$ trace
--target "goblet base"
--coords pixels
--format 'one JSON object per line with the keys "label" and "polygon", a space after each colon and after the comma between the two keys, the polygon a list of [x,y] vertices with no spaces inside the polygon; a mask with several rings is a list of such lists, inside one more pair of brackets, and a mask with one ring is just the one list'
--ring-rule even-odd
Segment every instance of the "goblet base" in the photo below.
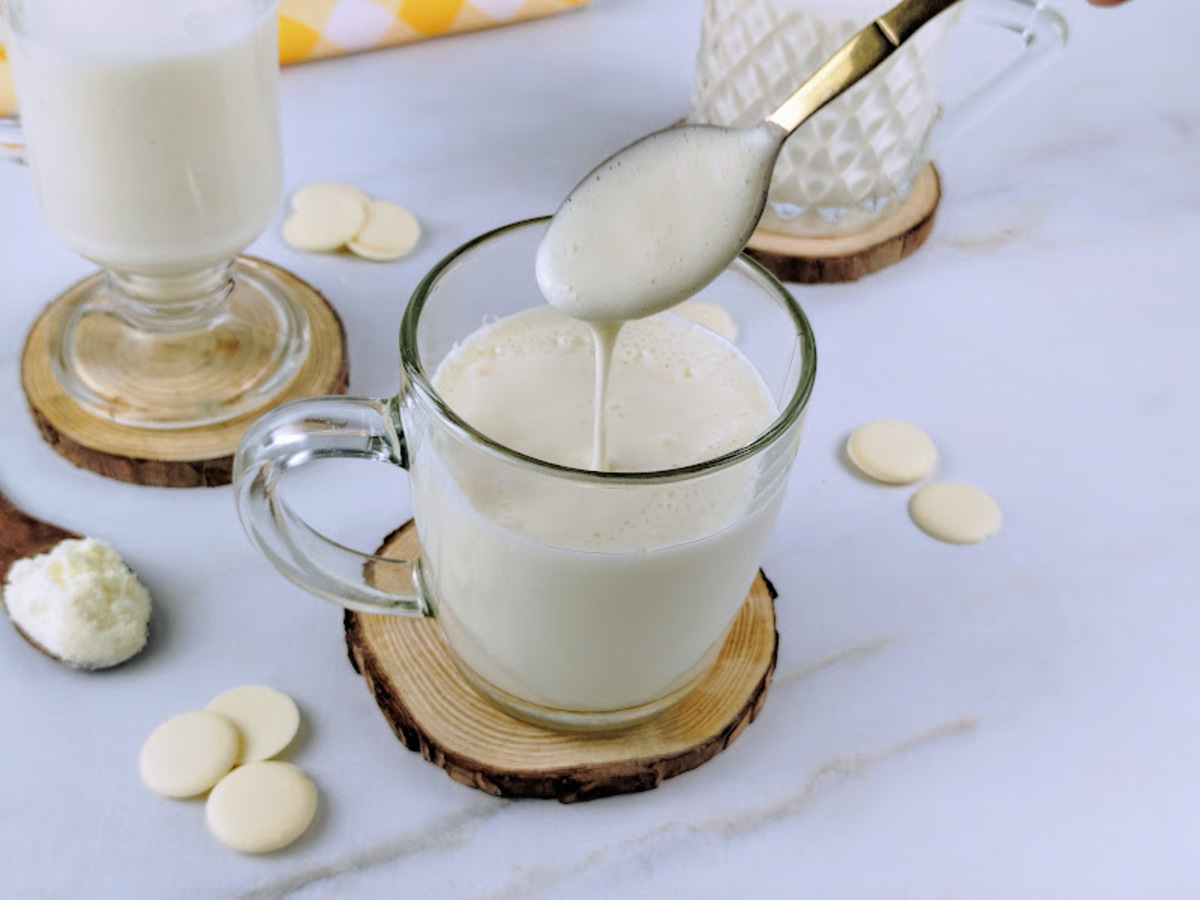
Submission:
{"label": "goblet base", "polygon": [[273,406],[303,363],[310,338],[309,320],[292,287],[265,268],[242,259],[180,280],[124,278],[114,273],[99,273],[73,286],[58,300],[67,308],[58,333],[50,339],[51,368],[66,395],[92,415],[143,429],[187,429],[229,421]]}
{"label": "goblet base", "polygon": [[[22,383],[32,413],[47,443],[74,464],[122,481],[163,486],[199,486],[227,484],[231,478],[232,457],[243,431],[261,412],[298,397],[345,392],[348,376],[344,331],[336,312],[315,289],[276,265],[243,256],[236,261],[235,289],[224,300],[212,329],[182,328],[153,331],[146,341],[109,300],[104,273],[84,279],[50,303],[28,335],[22,359]],[[68,388],[70,377],[62,378],[64,352],[85,364],[76,378],[90,394]],[[282,316],[301,338],[265,340]],[[283,296],[287,309],[257,304],[264,284],[273,295],[268,304]],[[74,321],[73,346],[64,350],[63,339]]]}

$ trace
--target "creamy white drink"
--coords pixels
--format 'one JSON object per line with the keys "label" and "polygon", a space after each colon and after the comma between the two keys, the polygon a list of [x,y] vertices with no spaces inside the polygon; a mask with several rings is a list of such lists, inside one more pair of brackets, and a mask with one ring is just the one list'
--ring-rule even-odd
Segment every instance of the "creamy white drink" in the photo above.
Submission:
{"label": "creamy white drink", "polygon": [[[247,3],[230,5],[210,0],[174,0],[164,15],[163,0],[121,0],[73,7],[31,5],[7,39],[39,205],[46,220],[70,248],[105,267],[143,275],[180,275],[232,259],[259,234],[274,214],[282,189],[277,106],[277,24],[269,3],[253,16]],[[137,16],[142,7],[155,6],[155,15]]]}
{"label": "creamy white drink", "polygon": [[696,126],[663,130],[627,147],[599,166],[574,189],[555,214],[538,249],[534,270],[542,293],[553,307],[591,325],[595,352],[593,450],[591,468],[607,469],[605,394],[612,353],[624,322],[659,313],[679,304],[713,280],[742,250],[761,212],[766,181],[784,133],[777,126],[764,122],[757,128],[738,131]]}
{"label": "creamy white drink", "polygon": [[[741,251],[761,211],[767,179],[784,131],[765,122],[742,132],[694,126],[658,132],[611,157],[580,183],[554,215],[538,248],[534,274],[550,306],[503,319],[472,334],[443,360],[432,383],[457,414],[488,438],[538,460],[594,471],[664,472],[711,460],[750,444],[778,415],[771,395],[753,365],[716,333],[668,311],[714,280]],[[485,691],[554,709],[588,713],[634,708],[681,693],[707,668],[752,581],[777,510],[786,473],[762,473],[755,458],[687,481],[629,485],[538,478],[447,443],[412,460],[414,506],[423,544],[423,572],[440,604],[436,613],[450,645]]]}
{"label": "creamy white drink", "polygon": [[779,127],[764,122],[760,127],[734,132],[720,128],[688,127],[661,131],[616,154],[579,184],[553,217],[536,257],[537,282],[548,302],[568,315],[590,322],[617,322],[651,315],[682,302],[716,277],[743,248],[762,210],[764,182],[784,135]]}
{"label": "creamy white drink", "polygon": [[[754,576],[777,509],[787,469],[763,474],[756,458],[686,482],[625,486],[550,479],[519,466],[501,466],[475,448],[448,441],[417,440],[411,465],[414,506],[423,548],[423,573],[439,600],[438,617],[451,645],[471,672],[491,687],[556,710],[607,711],[639,706],[686,687],[709,665]],[[660,471],[707,460],[744,446],[764,431],[776,415],[775,403],[754,367],[733,346],[703,327],[670,313],[626,324],[615,350],[607,398],[609,467],[621,471]],[[485,325],[453,350],[440,366],[432,382],[445,403],[482,434],[521,453],[565,466],[588,468],[592,453],[594,351],[589,326],[545,307]]]}

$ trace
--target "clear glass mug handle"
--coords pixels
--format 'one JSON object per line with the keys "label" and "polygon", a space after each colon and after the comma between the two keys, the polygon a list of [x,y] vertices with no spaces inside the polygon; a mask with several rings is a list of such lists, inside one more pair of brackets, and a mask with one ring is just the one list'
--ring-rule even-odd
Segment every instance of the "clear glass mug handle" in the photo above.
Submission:
{"label": "clear glass mug handle", "polygon": [[244,434],[235,457],[233,479],[237,512],[251,541],[283,575],[307,591],[351,610],[418,617],[431,615],[417,584],[417,561],[376,556],[344,547],[315,530],[288,505],[277,489],[284,473],[317,459],[354,458],[407,467],[406,450],[395,401],[333,396],[308,398],[281,405],[254,422]]}
{"label": "clear glass mug handle", "polygon": [[964,5],[963,20],[997,27],[1015,34],[1023,44],[1019,53],[1012,61],[960,98],[942,108],[929,140],[925,156],[932,158],[1030,81],[1065,47],[1067,32],[1066,22],[1058,12],[1044,6],[1045,0],[969,0]]}

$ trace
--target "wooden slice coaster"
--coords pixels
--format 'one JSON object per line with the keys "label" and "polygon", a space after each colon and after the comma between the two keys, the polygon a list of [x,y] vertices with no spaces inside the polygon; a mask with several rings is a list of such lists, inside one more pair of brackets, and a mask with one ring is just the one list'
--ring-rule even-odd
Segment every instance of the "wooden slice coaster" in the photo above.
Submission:
{"label": "wooden slice coaster", "polygon": [[[760,572],[733,623],[714,666],[688,696],[655,719],[619,732],[593,735],[548,730],[510,717],[482,698],[464,680],[445,647],[436,621],[347,612],[343,620],[351,664],[365,679],[390,727],[404,745],[445,770],[454,780],[496,796],[544,798],[572,802],[652,789],[663,780],[696,768],[728,746],[755,717],[764,701],[777,656],[773,586]],[[386,538],[378,554],[395,558],[414,558],[420,553],[416,531],[411,521]]]}
{"label": "wooden slice coaster", "polygon": [[850,282],[902,260],[917,250],[930,234],[940,197],[940,179],[933,165],[929,164],[917,174],[911,191],[903,206],[892,215],[862,232],[844,236],[823,238],[804,238],[758,229],[751,238],[745,251],[782,281],[810,284]]}
{"label": "wooden slice coaster", "polygon": [[[172,487],[218,486],[231,482],[233,457],[243,431],[266,407],[227,422],[195,428],[165,430],[131,426],[94,415],[66,395],[53,374],[50,361],[50,336],[58,332],[78,284],[51,303],[35,323],[25,343],[22,361],[22,382],[27,402],[42,435],[55,451],[77,466],[117,480],[146,485]],[[279,403],[307,396],[344,393],[349,382],[345,332],[337,313],[318,291],[287,271],[263,260],[241,257],[244,265],[280,282],[298,300],[309,321],[310,349],[300,368],[275,401]]]}

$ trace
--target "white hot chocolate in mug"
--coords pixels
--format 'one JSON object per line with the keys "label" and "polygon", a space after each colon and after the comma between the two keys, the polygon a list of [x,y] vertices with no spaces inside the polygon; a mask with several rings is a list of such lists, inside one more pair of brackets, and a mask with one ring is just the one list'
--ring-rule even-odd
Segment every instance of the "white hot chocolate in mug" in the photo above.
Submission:
{"label": "white hot chocolate in mug", "polygon": [[[533,220],[498,229],[453,252],[425,278],[406,309],[400,332],[401,390],[392,400],[321,398],[287,404],[250,426],[235,461],[235,492],[242,521],[253,541],[287,577],[319,596],[358,610],[434,616],[457,666],[477,691],[510,713],[550,727],[601,730],[625,726],[657,714],[685,697],[710,668],[757,572],[782,499],[815,375],[815,346],[804,314],[780,283],[752,262],[740,257],[693,299],[720,304],[738,327],[733,341],[673,311],[625,323],[615,343],[607,387],[607,469],[593,471],[595,349],[589,326],[544,304],[533,266],[548,220]],[[421,559],[388,561],[351,551],[322,537],[287,505],[280,479],[289,468],[331,456],[373,459],[408,469]]]}
{"label": "white hot chocolate in mug", "polygon": [[[1065,22],[1039,0],[964,0],[930,22],[872,74],[812,118],[786,141],[777,161],[761,225],[766,231],[803,237],[833,237],[860,232],[901,209],[917,175],[939,149],[1041,70],[1065,43]],[[856,32],[888,9],[889,0],[705,0],[692,92],[690,121],[727,126],[746,127],[766,117]],[[944,63],[953,35],[970,20],[1010,35],[1019,51],[980,84],[965,92],[962,85],[943,85]],[[958,99],[943,104],[945,93]]]}

